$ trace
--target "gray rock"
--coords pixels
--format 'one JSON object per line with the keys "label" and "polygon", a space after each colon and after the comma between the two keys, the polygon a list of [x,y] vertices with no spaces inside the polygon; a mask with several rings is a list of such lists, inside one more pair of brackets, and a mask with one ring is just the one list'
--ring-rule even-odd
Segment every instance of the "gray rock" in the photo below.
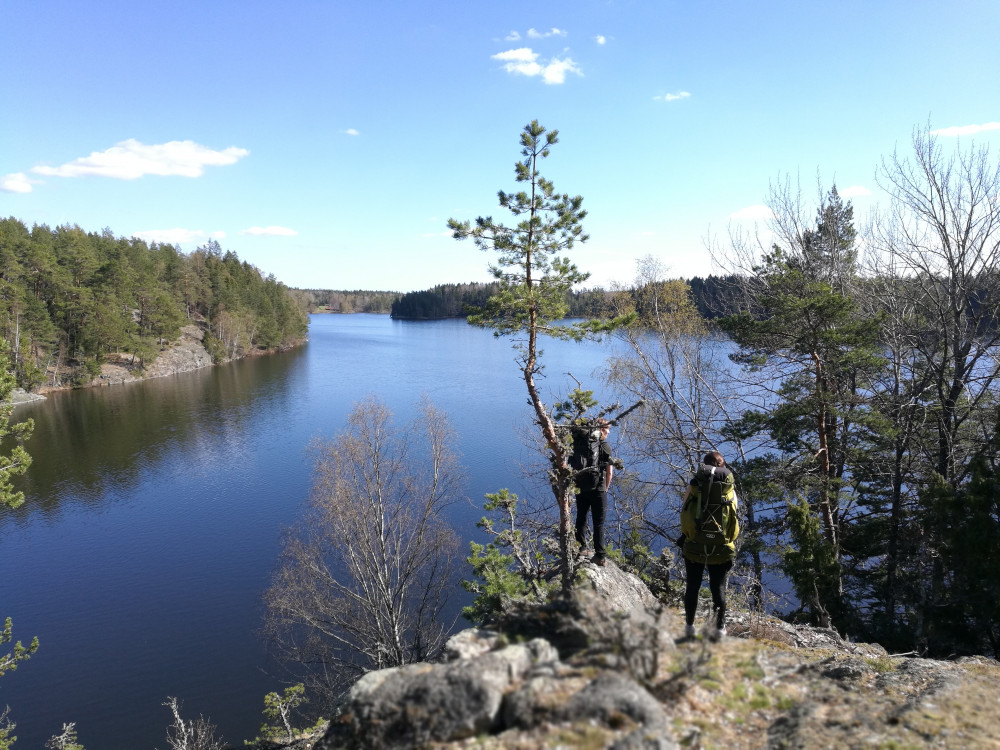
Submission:
{"label": "gray rock", "polygon": [[553,643],[564,660],[576,656],[592,660],[604,667],[624,670],[643,679],[655,674],[660,657],[676,648],[661,618],[662,608],[640,580],[609,561],[604,567],[585,566],[581,569],[586,579],[577,586],[570,600],[560,600],[544,605],[527,607],[510,612],[500,625],[501,631],[526,638],[543,637]]}
{"label": "gray rock", "polygon": [[769,727],[767,733],[767,748],[777,750],[784,750],[788,748],[810,748],[808,734],[802,731],[814,711],[815,706],[808,703],[797,703],[784,715],[777,718]]}
{"label": "gray rock", "polygon": [[834,628],[821,628],[804,625],[794,625],[771,616],[747,613],[731,612],[728,616],[728,631],[732,635],[778,641],[799,648],[827,649],[856,655],[862,657],[877,658],[887,656],[887,652],[880,644],[856,642],[843,638]]}
{"label": "gray rock", "polygon": [[556,712],[556,720],[572,722],[587,719],[595,720],[612,727],[623,715],[638,724],[652,726],[665,724],[666,716],[661,705],[651,694],[629,677],[616,672],[607,672],[598,676],[569,700],[566,705]]}
{"label": "gray rock", "polygon": [[502,724],[505,729],[513,728],[529,730],[556,721],[556,715],[572,697],[589,683],[590,679],[578,673],[574,676],[566,675],[565,670],[551,670],[546,674],[536,674],[506,696],[502,711]]}
{"label": "gray rock", "polygon": [[11,393],[11,403],[14,405],[41,400],[45,400],[46,397],[40,394],[31,393],[22,388],[14,388]]}
{"label": "gray rock", "polygon": [[186,325],[181,330],[181,335],[177,342],[160,353],[147,369],[145,375],[148,378],[160,377],[187,372],[211,366],[213,362],[211,356],[203,345],[204,332],[198,325]]}
{"label": "gray rock", "polygon": [[611,745],[609,750],[679,750],[681,745],[676,742],[665,725],[658,726],[640,727]]}
{"label": "gray rock", "polygon": [[430,742],[447,742],[498,730],[502,698],[512,684],[521,680],[535,664],[556,660],[558,654],[545,640],[538,639],[529,643],[510,646],[472,658],[445,664],[415,664],[365,675],[349,692],[340,716],[317,746],[317,750],[331,750],[335,748],[414,748]]}
{"label": "gray rock", "polygon": [[666,715],[660,703],[645,689],[629,677],[616,672],[605,672],[590,680],[583,678],[579,675],[564,674],[562,678],[546,676],[533,678],[508,695],[504,703],[503,715],[505,727],[529,730],[547,724],[597,723],[611,730],[618,730],[633,725],[639,725],[617,742],[613,747],[630,748],[669,748],[677,747],[668,728]]}
{"label": "gray rock", "polygon": [[476,628],[470,628],[462,631],[449,638],[444,647],[444,660],[449,662],[454,660],[472,658],[492,650],[497,646],[501,637],[498,632]]}
{"label": "gray rock", "polygon": [[875,669],[867,663],[858,658],[852,657],[842,659],[838,660],[830,666],[822,670],[823,676],[838,681],[850,681],[873,677],[876,673]]}

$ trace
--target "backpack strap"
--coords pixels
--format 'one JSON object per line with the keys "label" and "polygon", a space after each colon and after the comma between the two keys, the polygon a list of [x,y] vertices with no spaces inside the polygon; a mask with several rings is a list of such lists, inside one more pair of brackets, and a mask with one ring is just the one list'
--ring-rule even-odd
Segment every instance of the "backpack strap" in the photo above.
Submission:
{"label": "backpack strap", "polygon": [[602,487],[604,476],[604,468],[600,462],[600,446],[601,440],[599,436],[595,437],[595,433],[591,431],[589,442],[591,466],[596,476],[596,488],[600,490]]}
{"label": "backpack strap", "polygon": [[710,494],[714,479],[716,467],[712,466],[709,474],[707,486],[702,493],[702,505],[700,518],[696,521],[699,529],[709,515]]}

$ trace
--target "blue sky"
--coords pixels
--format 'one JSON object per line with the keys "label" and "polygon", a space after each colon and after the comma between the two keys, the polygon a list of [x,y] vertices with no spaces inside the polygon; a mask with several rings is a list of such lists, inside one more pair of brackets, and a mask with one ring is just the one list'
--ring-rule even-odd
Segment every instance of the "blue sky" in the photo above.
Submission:
{"label": "blue sky", "polygon": [[817,172],[853,200],[859,219],[879,198],[875,167],[896,148],[906,153],[914,127],[929,124],[950,142],[1000,146],[1000,3],[995,0],[938,2],[632,2],[627,0],[391,2],[188,2],[0,0],[0,215],[51,226],[66,224],[174,243],[188,252],[211,238],[292,287],[413,290],[444,282],[487,280],[487,256],[446,234],[447,218],[501,217],[495,192],[512,189],[519,130],[533,118],[561,135],[543,170],[560,192],[583,195],[590,241],[572,253],[593,286],[631,280],[639,257],[657,256],[672,275],[688,277],[713,272],[705,240],[757,218],[770,181],[797,175],[812,194]]}

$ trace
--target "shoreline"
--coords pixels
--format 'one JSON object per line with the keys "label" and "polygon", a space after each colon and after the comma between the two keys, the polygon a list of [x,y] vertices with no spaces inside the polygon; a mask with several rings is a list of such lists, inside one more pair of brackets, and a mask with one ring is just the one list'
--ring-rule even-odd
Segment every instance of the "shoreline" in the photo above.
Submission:
{"label": "shoreline", "polygon": [[150,365],[143,369],[122,364],[126,357],[102,364],[101,373],[85,385],[41,386],[37,392],[29,392],[21,388],[14,389],[11,396],[12,406],[46,399],[46,394],[84,388],[107,387],[132,383],[194,371],[250,357],[261,356],[287,350],[303,344],[307,339],[287,347],[263,350],[255,350],[237,358],[228,358],[216,364],[203,343],[205,332],[199,324],[192,323],[182,327],[179,338],[159,353]]}

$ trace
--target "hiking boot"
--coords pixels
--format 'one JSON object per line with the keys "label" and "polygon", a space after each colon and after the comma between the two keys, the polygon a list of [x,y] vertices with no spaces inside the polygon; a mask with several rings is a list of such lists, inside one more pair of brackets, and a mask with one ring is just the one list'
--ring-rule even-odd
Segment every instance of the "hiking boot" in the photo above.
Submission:
{"label": "hiking boot", "polygon": [[600,567],[604,567],[606,563],[606,557],[600,557],[596,556],[592,558],[594,564]]}
{"label": "hiking boot", "polygon": [[695,636],[695,630],[694,625],[686,625],[684,632],[684,638],[693,639]]}
{"label": "hiking boot", "polygon": [[710,640],[714,642],[719,642],[723,640],[726,636],[726,631],[724,627],[719,629],[714,629],[710,630],[709,635]]}

